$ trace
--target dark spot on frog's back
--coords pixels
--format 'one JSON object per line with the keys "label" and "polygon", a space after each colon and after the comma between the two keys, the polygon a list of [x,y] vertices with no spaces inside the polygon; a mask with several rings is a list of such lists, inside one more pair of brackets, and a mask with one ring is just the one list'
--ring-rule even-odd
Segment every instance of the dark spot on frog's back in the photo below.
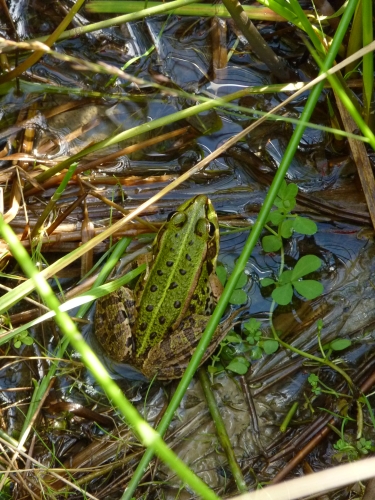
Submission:
{"label": "dark spot on frog's back", "polygon": [[180,269],[179,271],[182,276],[186,275],[187,271],[184,269]]}
{"label": "dark spot on frog's back", "polygon": [[169,289],[173,290],[174,289],[178,287],[178,283],[174,282],[172,282],[169,287]]}
{"label": "dark spot on frog's back", "polygon": [[106,335],[106,336],[102,338],[104,338],[106,342],[108,342],[109,345],[115,345],[115,344],[118,340],[117,335],[113,333],[110,335]]}
{"label": "dark spot on frog's back", "polygon": [[163,271],[159,269],[160,270],[157,270],[158,277],[159,276],[163,276],[164,272],[163,274]]}
{"label": "dark spot on frog's back", "polygon": [[163,316],[162,315],[159,319],[159,323],[162,325],[165,324],[166,320],[167,319]]}
{"label": "dark spot on frog's back", "polygon": [[123,310],[123,311],[127,316],[126,311],[128,310],[133,307],[134,307],[135,301],[131,299],[127,299],[125,302],[125,306],[126,306]]}
{"label": "dark spot on frog's back", "polygon": [[188,254],[186,254],[186,261],[187,259],[190,263],[191,259],[191,256]]}
{"label": "dark spot on frog's back", "polygon": [[167,267],[172,267],[173,265],[173,261],[167,261],[166,264]]}
{"label": "dark spot on frog's back", "polygon": [[150,304],[146,306],[146,311],[148,312],[152,312],[154,308],[154,306]]}
{"label": "dark spot on frog's back", "polygon": [[147,324],[148,323],[145,322],[141,323],[141,324],[139,328],[140,328],[140,331],[145,331],[147,328]]}
{"label": "dark spot on frog's back", "polygon": [[175,301],[174,303],[174,307],[177,309],[181,307],[181,302],[179,301]]}
{"label": "dark spot on frog's back", "polygon": [[155,285],[153,285],[150,287],[150,291],[152,292],[156,292],[158,289],[159,288]]}

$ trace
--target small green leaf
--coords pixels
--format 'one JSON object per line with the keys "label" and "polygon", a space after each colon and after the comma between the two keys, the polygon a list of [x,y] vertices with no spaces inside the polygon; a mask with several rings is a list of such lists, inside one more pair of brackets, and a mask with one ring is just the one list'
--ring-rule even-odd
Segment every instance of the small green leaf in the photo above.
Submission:
{"label": "small green leaf", "polygon": [[293,293],[293,289],[290,283],[282,286],[278,287],[273,291],[271,295],[274,301],[280,305],[286,305],[290,303],[292,299]]}
{"label": "small green leaf", "polygon": [[21,346],[21,342],[22,341],[18,340],[14,342],[14,346],[15,348],[19,348]]}
{"label": "small green leaf", "polygon": [[345,349],[351,346],[351,340],[347,339],[334,339],[334,340],[330,342],[330,347],[335,351],[340,351]]}
{"label": "small green leaf", "polygon": [[279,283],[282,285],[289,283],[292,281],[292,277],[293,271],[291,270],[287,270],[281,273],[279,280]]}
{"label": "small green leaf", "polygon": [[208,368],[208,372],[211,374],[215,374],[223,370],[223,366],[219,364],[214,364],[216,365],[209,365]]}
{"label": "small green leaf", "polygon": [[295,208],[297,201],[296,203],[296,199],[292,199],[294,200],[290,200],[290,212]]}
{"label": "small green leaf", "polygon": [[292,219],[285,219],[281,225],[280,232],[281,236],[286,239],[291,237],[293,233],[293,228],[294,220]]}
{"label": "small green leaf", "polygon": [[241,305],[246,303],[247,301],[247,294],[244,290],[240,289],[235,289],[230,298],[229,302],[234,305]]}
{"label": "small green leaf", "polygon": [[315,280],[303,280],[301,281],[292,281],[293,285],[299,294],[305,298],[309,300],[315,299],[317,297],[322,294],[324,289],[323,285],[319,282]]}
{"label": "small green leaf", "polygon": [[284,199],[292,200],[293,199],[297,196],[298,192],[298,187],[295,183],[291,183],[287,185],[284,196]]}
{"label": "small green leaf", "polygon": [[247,274],[244,271],[240,276],[236,285],[236,289],[242,288],[247,284],[248,278]]}
{"label": "small green leaf", "polygon": [[293,270],[292,281],[298,280],[304,276],[313,272],[317,270],[322,265],[321,260],[317,256],[313,255],[307,255],[300,258],[296,264]]}
{"label": "small green leaf", "polygon": [[219,265],[221,266],[217,266],[216,271],[217,276],[221,284],[224,286],[227,280],[227,272],[225,268],[226,267]]}
{"label": "small green leaf", "polygon": [[283,220],[284,216],[278,211],[274,211],[269,214],[268,222],[269,222],[273,225],[278,226],[281,221]]}
{"label": "small green leaf", "polygon": [[279,345],[277,341],[272,339],[270,339],[265,341],[264,341],[262,346],[264,350],[265,353],[269,355],[272,354],[278,350]]}
{"label": "small green leaf", "polygon": [[260,340],[261,336],[262,335],[260,330],[257,330],[257,331],[250,333],[249,334],[246,338],[246,339],[250,345],[253,345]]}
{"label": "small green leaf", "polygon": [[26,345],[32,345],[34,341],[32,337],[26,336],[28,337],[26,337],[22,339],[22,343]]}
{"label": "small green leaf", "polygon": [[265,287],[275,284],[275,281],[273,279],[269,278],[264,278],[260,280],[260,283],[262,287]]}
{"label": "small green leaf", "polygon": [[248,332],[253,333],[257,332],[260,328],[261,324],[259,321],[254,318],[250,318],[244,325],[244,327]]}
{"label": "small green leaf", "polygon": [[307,218],[303,218],[303,217],[298,216],[294,219],[293,228],[294,230],[300,234],[308,235],[312,235],[316,233],[317,231],[317,226],[315,222]]}
{"label": "small green leaf", "polygon": [[230,333],[225,337],[225,341],[229,343],[238,343],[243,341],[242,337],[239,335],[234,333]]}
{"label": "small green leaf", "polygon": [[284,210],[283,199],[279,198],[276,198],[274,202],[274,205],[281,211],[283,211]]}
{"label": "small green leaf", "polygon": [[278,237],[273,235],[269,235],[262,238],[262,246],[265,252],[269,253],[270,252],[276,252],[281,249],[282,243],[281,238]]}
{"label": "small green leaf", "polygon": [[287,184],[285,180],[285,179],[283,180],[278,193],[278,197],[281,197],[279,198],[284,199],[286,197],[287,189]]}
{"label": "small green leaf", "polygon": [[284,212],[286,214],[290,214],[290,212],[294,209],[296,204],[296,200],[292,198],[293,199],[287,199],[283,200],[281,205],[279,206],[279,210]]}
{"label": "small green leaf", "polygon": [[309,383],[314,386],[315,384],[316,386],[319,381],[319,377],[316,374],[312,373],[311,373],[308,378]]}
{"label": "small green leaf", "polygon": [[252,350],[251,354],[251,358],[254,360],[260,359],[261,358],[263,353],[261,348],[259,346],[255,346]]}
{"label": "small green leaf", "polygon": [[241,357],[237,357],[229,363],[229,365],[225,369],[230,370],[240,375],[242,375],[246,374],[250,365],[250,364],[246,359]]}

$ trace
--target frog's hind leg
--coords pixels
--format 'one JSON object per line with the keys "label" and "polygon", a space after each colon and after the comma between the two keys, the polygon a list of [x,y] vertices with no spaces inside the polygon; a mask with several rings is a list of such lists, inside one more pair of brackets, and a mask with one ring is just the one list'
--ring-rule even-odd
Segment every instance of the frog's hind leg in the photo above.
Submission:
{"label": "frog's hind leg", "polygon": [[132,357],[134,352],[133,337],[131,334],[131,329],[135,322],[135,303],[133,295],[129,289],[122,287],[116,291],[98,299],[97,302],[95,316],[95,334],[100,344],[107,355],[115,361],[123,361]]}
{"label": "frog's hind leg", "polygon": [[[187,318],[182,323],[178,331],[152,348],[149,352],[148,356],[144,363],[143,373],[150,379],[156,374],[157,378],[163,380],[181,378],[185,370],[208,322],[209,318],[201,315]],[[233,325],[234,318],[239,312],[235,311],[218,326],[211,341],[202,358],[201,364],[205,362],[212,354]]]}

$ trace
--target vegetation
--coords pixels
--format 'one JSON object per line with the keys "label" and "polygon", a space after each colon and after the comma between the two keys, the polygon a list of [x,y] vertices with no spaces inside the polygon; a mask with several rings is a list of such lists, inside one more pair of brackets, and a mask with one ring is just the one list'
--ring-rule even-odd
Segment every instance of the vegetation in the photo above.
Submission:
{"label": "vegetation", "polygon": [[[4,108],[12,103],[2,123],[5,209],[0,221],[4,294],[0,299],[3,322],[0,343],[4,349],[3,369],[12,372],[12,363],[35,362],[26,389],[20,375],[9,391],[23,391],[25,406],[15,399],[8,407],[17,407],[21,424],[6,422],[0,436],[2,447],[0,488],[2,499],[24,494],[33,498],[132,498],[169,496],[144,472],[155,454],[179,479],[179,487],[209,500],[257,488],[272,478],[259,468],[271,457],[275,443],[264,444],[257,429],[257,419],[248,386],[258,382],[249,372],[273,363],[288,376],[298,372],[304,380],[295,397],[287,392],[285,414],[267,401],[286,435],[309,420],[318,426],[321,438],[334,434],[332,462],[355,461],[374,451],[375,418],[371,404],[371,355],[367,366],[363,356],[356,374],[347,367],[353,345],[366,345],[368,331],[326,336],[324,312],[312,319],[313,338],[306,341],[301,334],[292,339],[291,329],[278,327],[284,315],[297,316],[303,307],[318,310],[330,267],[324,251],[315,244],[315,254],[297,247],[300,241],[313,238],[328,212],[302,202],[308,183],[301,175],[300,186],[287,171],[307,144],[306,127],[333,139],[315,152],[329,151],[328,158],[350,153],[356,163],[369,213],[347,214],[349,221],[375,221],[374,182],[368,151],[375,148],[373,129],[373,16],[371,0],[349,0],[336,12],[323,15],[312,8],[305,13],[297,0],[260,2],[265,7],[244,8],[233,0],[223,0],[223,6],[193,4],[191,0],[144,4],[140,2],[76,2],[72,8],[58,2],[64,17],[58,24],[47,5],[28,12],[29,32],[22,39],[9,12],[0,42],[2,67],[0,90]],[[152,239],[160,224],[155,218],[146,222],[140,216],[183,183],[183,199],[190,197],[187,185],[198,191],[217,193],[217,211],[223,199],[228,202],[228,213],[243,210],[233,221],[220,217],[223,239],[249,232],[239,255],[217,267],[217,274],[225,288],[185,372],[162,413],[154,421],[147,401],[157,397],[157,382],[152,381],[142,404],[132,404],[131,388],[117,382],[82,333],[91,302],[136,279],[146,268],[145,263],[106,284],[121,257],[131,260],[143,238]],[[178,458],[174,436],[165,436],[228,305],[242,308],[237,323],[212,358],[209,368],[214,390],[219,394],[224,376],[235,387],[240,383],[254,420],[253,425],[259,470],[250,473],[245,456],[237,457],[219,410],[235,405],[223,396],[218,406],[203,368],[198,375],[217,428],[219,455],[223,449],[230,471],[222,467],[226,480],[211,486],[196,473],[196,464]],[[195,19],[183,33],[170,32],[172,16],[193,15],[231,17],[241,35],[233,31],[230,43],[212,42],[212,67],[200,82],[178,81],[160,41],[192,40],[194,56],[184,52],[176,61],[199,68],[208,49],[195,43],[202,34]],[[267,125],[282,122],[288,141],[280,159],[262,144],[265,165],[275,169],[255,218],[244,210],[251,198],[250,183],[246,185],[245,200],[240,199],[250,163],[260,160],[247,146],[261,126],[260,136],[267,134]],[[254,86],[246,86],[232,93],[221,92],[228,85],[225,72],[243,57],[253,66],[262,63],[278,83],[262,82],[263,65]],[[66,135],[51,118],[72,107],[98,114]],[[163,13],[163,21],[150,27],[152,43],[144,44],[142,30],[134,37],[125,24]],[[283,55],[285,42],[277,23],[296,34],[286,40],[299,50],[298,73]],[[70,293],[71,282],[65,274],[79,258],[84,288]],[[309,452],[310,426],[298,435],[296,466]],[[227,189],[211,187],[234,163],[242,164]],[[262,297],[269,306],[243,320],[252,293]],[[25,317],[16,325],[17,314],[31,293],[38,317]],[[58,436],[66,437],[76,435],[80,452],[61,452]],[[258,29],[280,41],[278,58],[249,19],[259,22]],[[324,87],[334,90],[325,96],[330,114],[317,122]],[[86,131],[102,122],[108,122],[107,130],[84,142]],[[151,167],[140,175],[136,168],[128,175],[127,157]],[[305,85],[296,81],[313,71],[320,74]],[[251,172],[254,183],[267,176],[260,167]],[[158,477],[165,477],[165,492],[175,480],[160,469]],[[102,214],[95,220],[91,198],[97,200]],[[234,127],[217,141],[226,119]],[[124,54],[115,51],[123,39],[130,40]],[[90,422],[89,429],[72,417],[79,406],[77,416]],[[79,149],[64,147],[75,136]],[[105,445],[96,453],[91,446],[94,440]],[[48,411],[59,415],[50,428]],[[40,336],[37,324],[43,324],[49,333]],[[66,30],[81,19],[77,14],[85,17],[81,26]],[[52,402],[54,384],[61,401]],[[102,19],[102,12],[123,15]],[[132,433],[147,450],[142,454]],[[82,455],[90,440],[90,458]],[[122,123],[121,111],[134,126]],[[288,465],[276,477],[281,480],[289,469]],[[258,274],[251,271],[250,263],[256,261]],[[152,156],[164,159],[152,167]],[[78,232],[77,209],[83,217]],[[154,71],[163,62],[165,73]],[[360,84],[362,100],[354,94]],[[50,249],[64,256],[46,255]],[[56,330],[46,321],[54,318]],[[300,62],[309,58],[307,69]],[[170,157],[172,168],[164,167]],[[111,105],[120,103],[120,112]],[[217,36],[215,24],[209,28]],[[9,403],[4,396],[4,412]]]}

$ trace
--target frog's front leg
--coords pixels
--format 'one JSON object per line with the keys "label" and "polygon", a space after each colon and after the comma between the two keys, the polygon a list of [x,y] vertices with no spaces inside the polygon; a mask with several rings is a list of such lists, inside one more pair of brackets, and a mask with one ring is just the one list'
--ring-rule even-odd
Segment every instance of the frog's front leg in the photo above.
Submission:
{"label": "frog's front leg", "polygon": [[129,288],[121,287],[116,291],[98,299],[96,304],[95,321],[95,334],[101,346],[107,355],[112,359],[119,362],[131,362],[134,354],[134,349],[132,331],[136,317],[135,302],[133,293]]}
{"label": "frog's front leg", "polygon": [[[157,379],[166,380],[183,377],[182,376],[209,321],[209,317],[201,315],[195,315],[187,318],[182,322],[178,330],[158,344],[151,348],[144,362],[142,369],[143,374],[150,379],[156,375]],[[209,345],[203,356],[200,364],[207,360],[212,354],[233,325],[234,318],[239,312],[235,311],[221,323],[217,327]]]}

